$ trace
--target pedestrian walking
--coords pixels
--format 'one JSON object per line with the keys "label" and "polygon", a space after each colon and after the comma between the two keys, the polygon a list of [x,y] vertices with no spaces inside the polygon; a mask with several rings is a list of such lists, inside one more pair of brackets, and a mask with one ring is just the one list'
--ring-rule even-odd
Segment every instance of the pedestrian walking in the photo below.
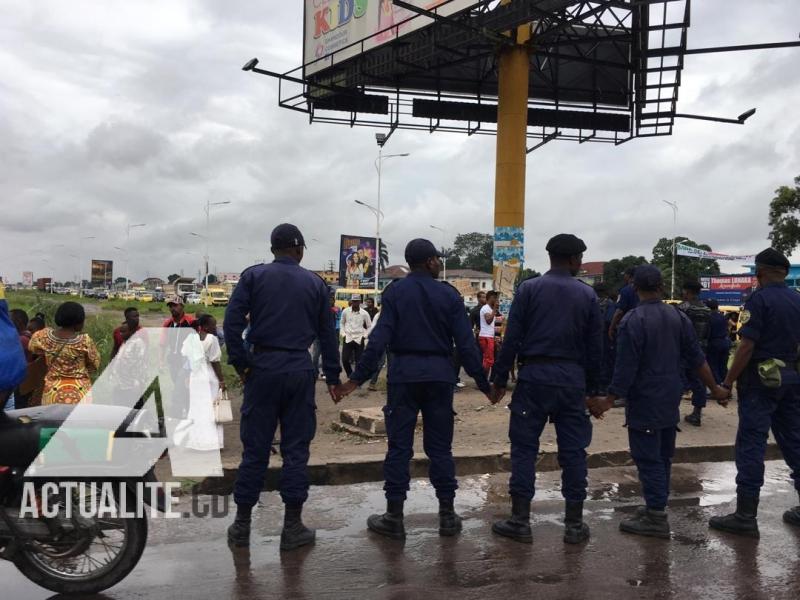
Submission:
{"label": "pedestrian walking", "polygon": [[669,492],[671,469],[679,423],[683,371],[688,368],[697,373],[700,380],[711,388],[715,398],[727,406],[728,392],[716,384],[699,343],[693,324],[686,314],[662,302],[664,291],[662,273],[653,265],[644,265],[636,269],[631,283],[639,299],[637,307],[626,313],[619,325],[617,339],[617,358],[613,377],[606,397],[589,399],[589,409],[595,417],[602,418],[603,413],[612,407],[616,398],[627,398],[625,417],[631,456],[637,467],[645,503],[632,518],[621,521],[620,529],[625,532],[651,537],[670,538],[670,529],[666,509]]}
{"label": "pedestrian walking", "polygon": [[348,377],[352,374],[354,364],[358,362],[364,350],[365,342],[368,332],[372,325],[372,321],[367,311],[361,308],[361,294],[352,294],[350,306],[342,311],[341,322],[341,333],[344,338],[342,350],[342,360],[345,372]]}
{"label": "pedestrian walking", "polygon": [[455,513],[454,498],[458,487],[452,451],[454,425],[453,394],[455,379],[451,362],[453,345],[458,348],[464,368],[488,398],[489,383],[483,371],[480,357],[460,295],[450,284],[437,281],[442,267],[441,256],[429,239],[413,239],[406,245],[405,258],[411,270],[407,277],[391,284],[384,292],[380,319],[370,335],[370,343],[348,382],[336,388],[336,396],[344,397],[366,381],[377,368],[380,356],[389,347],[392,355],[389,362],[387,403],[385,408],[388,448],[383,468],[385,481],[386,513],[369,516],[367,524],[370,531],[395,539],[405,539],[404,508],[410,481],[409,463],[413,455],[414,433],[419,412],[423,419],[423,448],[430,461],[429,477],[439,501],[439,533],[443,536],[455,536],[462,528],[461,518]]}
{"label": "pedestrian walking", "polygon": [[[234,498],[237,508],[235,522],[228,528],[228,540],[236,546],[249,545],[252,510],[259,498],[267,471],[271,444],[279,423],[281,428],[280,450],[283,461],[280,484],[280,494],[285,506],[284,521],[280,544],[281,550],[289,550],[315,542],[315,533],[302,523],[302,510],[308,496],[309,481],[307,471],[310,444],[316,432],[315,376],[308,349],[315,337],[319,338],[325,375],[330,391],[339,381],[339,356],[330,308],[329,289],[321,278],[299,265],[304,256],[305,243],[299,228],[290,224],[280,224],[273,230],[270,237],[274,262],[252,266],[243,272],[227,307],[224,323],[229,359],[244,383],[244,396],[241,415],[242,460],[234,488]],[[247,343],[253,350],[246,349],[242,334],[248,326]]]}
{"label": "pedestrian walking", "polygon": [[495,366],[493,402],[499,402],[505,395],[510,368],[516,358],[519,366],[516,385],[510,405],[511,474],[509,487],[512,503],[512,513],[509,519],[495,523],[492,529],[497,534],[520,542],[531,543],[530,508],[535,491],[536,464],[541,434],[548,420],[555,424],[558,443],[558,460],[562,470],[562,494],[566,500],[564,542],[579,543],[589,538],[589,528],[583,521],[583,503],[586,497],[587,477],[586,450],[591,440],[592,428],[586,409],[585,396],[596,393],[600,371],[602,335],[600,314],[597,298],[592,288],[577,280],[586,246],[582,240],[571,234],[559,234],[551,239],[546,246],[551,268],[544,276],[522,282],[513,300],[502,350]]}
{"label": "pedestrian walking", "polygon": [[478,338],[480,331],[480,311],[486,304],[486,292],[482,291],[479,291],[476,296],[477,300],[477,305],[470,310],[469,313],[470,320],[476,339]]}
{"label": "pedestrian walking", "polygon": [[495,362],[496,332],[496,320],[499,313],[497,305],[498,303],[498,294],[493,290],[486,293],[486,304],[481,307],[479,314],[479,326],[478,341],[482,356],[482,364],[484,370],[488,377]]}
{"label": "pedestrian walking", "polygon": [[[702,351],[705,357],[708,350],[710,337],[710,310],[699,298],[702,287],[699,281],[689,280],[684,283],[682,287],[683,302],[676,307],[686,314],[692,324]],[[684,374],[686,386],[691,391],[692,397],[693,412],[686,416],[684,420],[694,426],[701,426],[702,412],[707,403],[707,396],[706,387],[692,367],[688,364]]]}
{"label": "pedestrian walking", "polygon": [[75,302],[64,302],[57,308],[54,319],[56,327],[37,331],[31,338],[28,349],[34,356],[43,356],[47,369],[45,377],[42,404],[76,404],[89,399],[91,384],[91,374],[97,371],[100,365],[100,356],[94,343],[88,335],[82,332],[85,322],[85,312],[83,306]]}
{"label": "pedestrian walking", "polygon": [[[794,485],[800,497],[800,374],[798,370],[798,349],[800,345],[800,294],[787,286],[785,280],[791,265],[786,257],[770,247],[755,257],[758,288],[747,301],[741,316],[740,342],[729,371],[722,385],[729,390],[734,381],[737,385],[739,422],[735,446],[737,501],[735,513],[720,517],[711,517],[710,528],[752,537],[758,537],[757,511],[761,487],[764,482],[764,460],[770,428],[790,470]],[[800,528],[800,505],[783,513],[783,521]]]}

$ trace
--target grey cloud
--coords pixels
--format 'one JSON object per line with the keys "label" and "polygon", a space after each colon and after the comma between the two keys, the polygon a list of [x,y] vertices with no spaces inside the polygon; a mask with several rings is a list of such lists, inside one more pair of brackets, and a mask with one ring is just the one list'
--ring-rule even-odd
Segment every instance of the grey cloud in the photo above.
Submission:
{"label": "grey cloud", "polygon": [[87,151],[90,159],[108,164],[119,169],[138,167],[157,158],[167,145],[167,139],[162,135],[145,127],[130,123],[120,122],[107,122],[99,125],[90,133],[86,141]]}

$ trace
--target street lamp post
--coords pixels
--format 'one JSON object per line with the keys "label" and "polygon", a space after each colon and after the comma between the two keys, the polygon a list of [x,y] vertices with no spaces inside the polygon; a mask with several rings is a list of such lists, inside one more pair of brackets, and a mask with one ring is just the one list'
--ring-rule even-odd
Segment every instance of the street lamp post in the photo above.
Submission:
{"label": "street lamp post", "polygon": [[[442,234],[442,249],[444,255],[444,247],[446,235],[446,229],[433,225],[429,225],[432,229],[440,231]],[[443,280],[447,282],[447,270],[446,263],[447,259],[446,254],[443,258]]]}
{"label": "street lamp post", "polygon": [[375,277],[374,290],[376,304],[379,288],[380,259],[381,249],[380,224],[382,215],[381,210],[381,183],[382,167],[383,161],[393,158],[400,157],[408,157],[411,153],[404,153],[385,155],[382,154],[382,149],[388,139],[388,135],[381,133],[376,133],[376,141],[379,147],[379,153],[375,163],[376,170],[378,175],[378,189],[376,219],[376,254]]}
{"label": "street lamp post", "polygon": [[670,201],[661,199],[663,200],[661,201],[670,206],[673,212],[673,232],[672,255],[671,284],[671,289],[670,298],[675,299],[675,274],[676,252],[677,236],[676,238],[678,208],[677,201]]}
{"label": "street lamp post", "polygon": [[209,264],[209,248],[210,226],[210,213],[211,207],[231,204],[231,201],[226,201],[212,202],[208,199],[204,208],[206,219],[206,229],[205,236],[192,232],[191,235],[205,239],[205,252],[204,259],[205,263],[204,267],[205,269],[204,284],[205,298],[204,302],[205,306],[208,306],[209,293],[208,290]]}
{"label": "street lamp post", "polygon": [[126,264],[125,289],[127,293],[129,286],[129,259],[130,237],[130,231],[132,228],[143,227],[147,225],[143,223],[137,224],[128,224],[126,232],[126,247],[125,245]]}
{"label": "street lamp post", "polygon": [[79,243],[79,297],[83,297],[83,267],[83,241],[88,240],[97,239],[93,236],[88,236],[80,238]]}

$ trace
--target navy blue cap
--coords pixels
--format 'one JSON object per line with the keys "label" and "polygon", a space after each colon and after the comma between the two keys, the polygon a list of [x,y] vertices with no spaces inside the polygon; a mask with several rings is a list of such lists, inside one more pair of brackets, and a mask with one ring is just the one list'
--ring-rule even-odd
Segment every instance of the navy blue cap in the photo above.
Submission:
{"label": "navy blue cap", "polygon": [[550,254],[565,256],[576,256],[585,252],[587,248],[584,241],[572,234],[564,234],[562,233],[555,236],[549,240],[546,247],[546,251]]}
{"label": "navy blue cap", "polygon": [[755,264],[760,265],[782,268],[789,270],[790,268],[790,263],[786,256],[772,248],[768,248],[759,253],[755,258]]}
{"label": "navy blue cap", "polygon": [[641,265],[635,269],[633,277],[633,283],[636,288],[643,291],[656,291],[659,287],[663,285],[663,279],[661,271],[656,267],[652,265]]}
{"label": "navy blue cap", "polygon": [[414,265],[423,263],[432,257],[440,257],[442,256],[431,241],[421,238],[417,238],[409,241],[405,249],[405,260],[410,265]]}
{"label": "navy blue cap", "polygon": [[301,246],[305,247],[305,241],[299,229],[294,224],[283,223],[275,227],[272,232],[270,237],[271,247],[276,250],[286,249]]}

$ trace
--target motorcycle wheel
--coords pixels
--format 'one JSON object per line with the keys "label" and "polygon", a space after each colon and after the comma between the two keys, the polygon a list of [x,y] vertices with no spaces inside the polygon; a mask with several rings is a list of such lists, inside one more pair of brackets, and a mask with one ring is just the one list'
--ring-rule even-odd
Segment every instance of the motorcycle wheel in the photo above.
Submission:
{"label": "motorcycle wheel", "polygon": [[[65,595],[87,595],[96,594],[119,583],[134,569],[141,557],[147,542],[148,525],[146,517],[139,518],[95,519],[98,530],[92,539],[68,539],[57,542],[38,542],[17,552],[12,559],[18,570],[31,581],[44,588]],[[69,544],[80,553],[69,551]]]}

